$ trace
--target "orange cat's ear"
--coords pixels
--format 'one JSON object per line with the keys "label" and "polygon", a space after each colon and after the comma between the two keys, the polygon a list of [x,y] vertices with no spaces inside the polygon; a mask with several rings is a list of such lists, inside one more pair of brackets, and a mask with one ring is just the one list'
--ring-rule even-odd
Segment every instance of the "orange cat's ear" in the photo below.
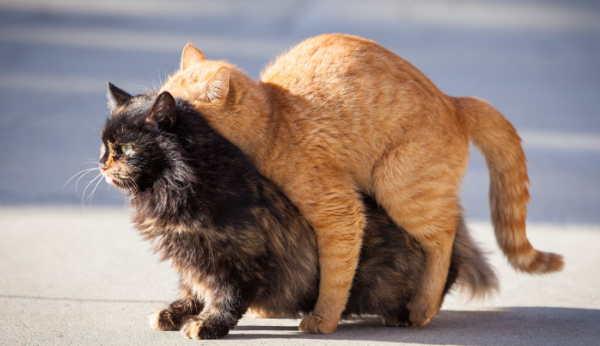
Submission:
{"label": "orange cat's ear", "polygon": [[228,67],[223,66],[209,79],[207,81],[203,82],[201,86],[200,97],[207,101],[211,102],[217,100],[224,99],[227,95],[229,88],[230,75],[230,71]]}
{"label": "orange cat's ear", "polygon": [[204,55],[199,49],[192,45],[193,44],[188,43],[184,48],[182,54],[180,69],[183,70],[192,64],[201,61],[206,60]]}

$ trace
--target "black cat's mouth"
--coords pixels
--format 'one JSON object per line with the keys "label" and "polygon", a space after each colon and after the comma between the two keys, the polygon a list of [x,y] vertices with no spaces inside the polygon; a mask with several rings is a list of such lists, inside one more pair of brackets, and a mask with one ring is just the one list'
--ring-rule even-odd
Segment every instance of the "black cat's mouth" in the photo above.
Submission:
{"label": "black cat's mouth", "polygon": [[105,181],[110,185],[114,186],[118,188],[125,189],[129,189],[129,188],[128,184],[124,180],[114,177],[108,176],[110,175],[105,175]]}

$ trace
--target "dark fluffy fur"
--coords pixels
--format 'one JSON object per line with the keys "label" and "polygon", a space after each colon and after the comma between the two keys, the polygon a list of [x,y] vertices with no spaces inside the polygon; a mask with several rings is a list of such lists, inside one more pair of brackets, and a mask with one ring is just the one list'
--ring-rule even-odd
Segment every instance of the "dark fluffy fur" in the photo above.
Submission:
{"label": "dark fluffy fur", "polygon": [[[151,316],[152,327],[162,330],[180,330],[188,338],[216,338],[225,336],[249,308],[276,314],[291,315],[310,312],[317,300],[319,275],[316,236],[307,221],[275,185],[261,175],[237,147],[211,129],[199,114],[183,100],[175,100],[166,92],[158,96],[149,94],[132,97],[110,84],[109,93],[113,111],[102,133],[102,139],[107,149],[101,161],[105,174],[113,179],[114,184],[127,190],[134,210],[134,222],[141,234],[150,241],[163,260],[170,260],[180,276],[180,299]],[[355,315],[372,314],[381,316],[390,324],[404,324],[408,318],[407,304],[413,294],[424,264],[424,252],[419,244],[390,220],[371,198],[364,196],[368,221],[365,232],[359,265],[345,313]],[[460,275],[461,249],[455,247],[445,293]],[[475,257],[468,260],[481,260],[479,253],[468,237],[462,244],[475,252]],[[124,144],[131,144],[135,151],[128,156],[117,148]],[[456,237],[467,236],[462,223]]]}

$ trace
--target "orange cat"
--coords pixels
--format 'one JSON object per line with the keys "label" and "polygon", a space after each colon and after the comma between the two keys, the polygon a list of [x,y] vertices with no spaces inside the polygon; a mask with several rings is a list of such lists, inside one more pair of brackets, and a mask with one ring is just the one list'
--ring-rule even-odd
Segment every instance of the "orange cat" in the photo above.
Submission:
{"label": "orange cat", "polygon": [[530,273],[544,273],[560,270],[563,265],[562,256],[537,251],[528,242],[525,227],[528,177],[520,139],[512,125],[489,104],[476,98],[447,96],[419,71],[400,57],[371,41],[357,37],[333,34],[308,39],[281,56],[264,71],[259,82],[254,82],[228,62],[207,60],[198,49],[188,44],[184,49],[180,70],[168,79],[161,90],[188,100],[207,120],[213,128],[243,149],[253,160],[262,173],[279,185],[309,220],[317,233],[321,274],[320,294],[313,314],[301,321],[300,330],[313,333],[330,333],[334,331],[347,300],[357,263],[365,221],[358,191],[364,191],[375,197],[393,219],[423,244],[428,256],[424,275],[410,304],[410,320],[413,325],[423,325],[436,314],[448,269],[452,243],[459,218],[458,189],[467,165],[469,139],[483,152],[490,172],[490,199],[493,222],[498,243],[514,268]]}

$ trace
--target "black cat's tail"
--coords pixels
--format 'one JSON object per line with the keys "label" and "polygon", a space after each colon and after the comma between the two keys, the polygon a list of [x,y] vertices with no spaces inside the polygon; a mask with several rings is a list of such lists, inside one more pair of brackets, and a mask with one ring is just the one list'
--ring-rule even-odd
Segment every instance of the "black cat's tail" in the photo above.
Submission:
{"label": "black cat's tail", "polygon": [[499,285],[498,280],[494,271],[484,254],[474,241],[469,233],[463,218],[461,217],[456,231],[453,250],[459,259],[458,275],[456,283],[457,286],[464,289],[470,294],[471,298],[484,298],[498,291]]}

